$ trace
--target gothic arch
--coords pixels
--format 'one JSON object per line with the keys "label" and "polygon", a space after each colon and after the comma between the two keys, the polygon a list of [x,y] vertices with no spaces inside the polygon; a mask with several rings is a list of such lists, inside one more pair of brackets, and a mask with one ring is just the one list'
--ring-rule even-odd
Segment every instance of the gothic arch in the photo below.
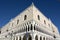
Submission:
{"label": "gothic arch", "polygon": [[26,40],[26,36],[24,34],[23,40]]}
{"label": "gothic arch", "polygon": [[45,40],[45,37],[43,37],[43,40]]}
{"label": "gothic arch", "polygon": [[20,35],[19,40],[21,40],[21,36]]}
{"label": "gothic arch", "polygon": [[38,40],[38,36],[36,34],[35,39],[36,40]]}
{"label": "gothic arch", "polygon": [[29,24],[28,26],[28,32],[29,30]]}
{"label": "gothic arch", "polygon": [[32,40],[32,38],[30,34],[25,34],[23,38],[23,40],[28,40],[26,39],[31,40]]}
{"label": "gothic arch", "polygon": [[28,40],[32,40],[31,34],[30,36],[29,34]]}
{"label": "gothic arch", "polygon": [[33,30],[33,27],[31,23],[31,30]]}
{"label": "gothic arch", "polygon": [[40,40],[42,40],[42,37],[40,35]]}

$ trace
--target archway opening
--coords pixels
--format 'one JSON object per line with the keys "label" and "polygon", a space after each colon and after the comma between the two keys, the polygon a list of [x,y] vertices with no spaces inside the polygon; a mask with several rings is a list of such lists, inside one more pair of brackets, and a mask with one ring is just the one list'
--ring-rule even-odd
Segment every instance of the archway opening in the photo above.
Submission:
{"label": "archway opening", "polygon": [[38,40],[38,36],[36,34],[35,40]]}
{"label": "archway opening", "polygon": [[42,40],[42,37],[40,37],[40,40]]}
{"label": "archway opening", "polygon": [[19,37],[19,40],[21,40],[21,37]]}
{"label": "archway opening", "polygon": [[24,34],[23,40],[32,40],[32,38],[30,34],[26,34],[25,36]]}

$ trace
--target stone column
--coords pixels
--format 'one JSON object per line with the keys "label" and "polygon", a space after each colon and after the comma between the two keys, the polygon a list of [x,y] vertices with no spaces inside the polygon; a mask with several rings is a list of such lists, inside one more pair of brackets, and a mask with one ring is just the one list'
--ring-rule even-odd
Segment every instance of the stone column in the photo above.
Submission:
{"label": "stone column", "polygon": [[32,36],[32,40],[35,40],[35,38],[36,37]]}
{"label": "stone column", "polygon": [[15,35],[15,40],[16,40],[16,36]]}
{"label": "stone column", "polygon": [[46,40],[46,36],[45,39]]}
{"label": "stone column", "polygon": [[40,35],[38,35],[38,40],[40,40]]}
{"label": "stone column", "polygon": [[21,40],[23,40],[23,36],[21,36]]}
{"label": "stone column", "polygon": [[27,26],[27,32],[28,30],[28,24]]}
{"label": "stone column", "polygon": [[43,36],[42,35],[42,40],[43,40]]}
{"label": "stone column", "polygon": [[18,40],[20,39],[20,36],[18,36]]}
{"label": "stone column", "polygon": [[34,20],[32,24],[33,28],[33,33],[34,31],[34,26],[35,22]]}
{"label": "stone column", "polygon": [[32,40],[35,40],[35,34],[33,32],[31,35],[30,33]]}

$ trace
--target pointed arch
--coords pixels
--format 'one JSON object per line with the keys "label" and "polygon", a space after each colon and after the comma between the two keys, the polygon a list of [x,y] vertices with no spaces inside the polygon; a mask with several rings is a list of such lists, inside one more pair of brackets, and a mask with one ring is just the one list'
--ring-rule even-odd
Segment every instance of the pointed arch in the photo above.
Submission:
{"label": "pointed arch", "polygon": [[43,37],[43,40],[45,40],[45,37]]}
{"label": "pointed arch", "polygon": [[38,15],[37,14],[38,20],[40,20],[40,16]]}
{"label": "pointed arch", "polygon": [[38,36],[36,34],[35,39],[36,40],[38,40]]}
{"label": "pointed arch", "polygon": [[25,35],[24,34],[23,40],[27,40]]}
{"label": "pointed arch", "polygon": [[20,35],[19,40],[21,40],[21,36]]}
{"label": "pointed arch", "polygon": [[32,38],[30,34],[26,34],[28,35],[24,35],[23,40],[28,40],[26,39],[31,40],[32,40]]}
{"label": "pointed arch", "polygon": [[29,34],[28,40],[32,40],[31,34],[30,36]]}
{"label": "pointed arch", "polygon": [[24,20],[28,19],[27,18],[27,15],[24,15]]}
{"label": "pointed arch", "polygon": [[28,26],[28,32],[29,30],[29,24]]}
{"label": "pointed arch", "polygon": [[40,35],[40,40],[42,40],[42,37]]}
{"label": "pointed arch", "polygon": [[32,31],[33,29],[32,26],[33,27],[31,23],[31,29]]}

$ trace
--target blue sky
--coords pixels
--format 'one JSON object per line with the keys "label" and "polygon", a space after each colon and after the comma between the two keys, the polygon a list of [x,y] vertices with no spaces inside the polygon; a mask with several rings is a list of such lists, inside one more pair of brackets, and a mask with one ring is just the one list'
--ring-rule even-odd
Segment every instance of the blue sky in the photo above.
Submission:
{"label": "blue sky", "polygon": [[58,28],[60,32],[60,0],[0,0],[0,27],[1,27],[8,23],[10,19],[14,18],[15,17],[21,12],[25,9],[32,4],[32,1],[36,7],[48,18],[50,18],[54,24],[58,27]]}

